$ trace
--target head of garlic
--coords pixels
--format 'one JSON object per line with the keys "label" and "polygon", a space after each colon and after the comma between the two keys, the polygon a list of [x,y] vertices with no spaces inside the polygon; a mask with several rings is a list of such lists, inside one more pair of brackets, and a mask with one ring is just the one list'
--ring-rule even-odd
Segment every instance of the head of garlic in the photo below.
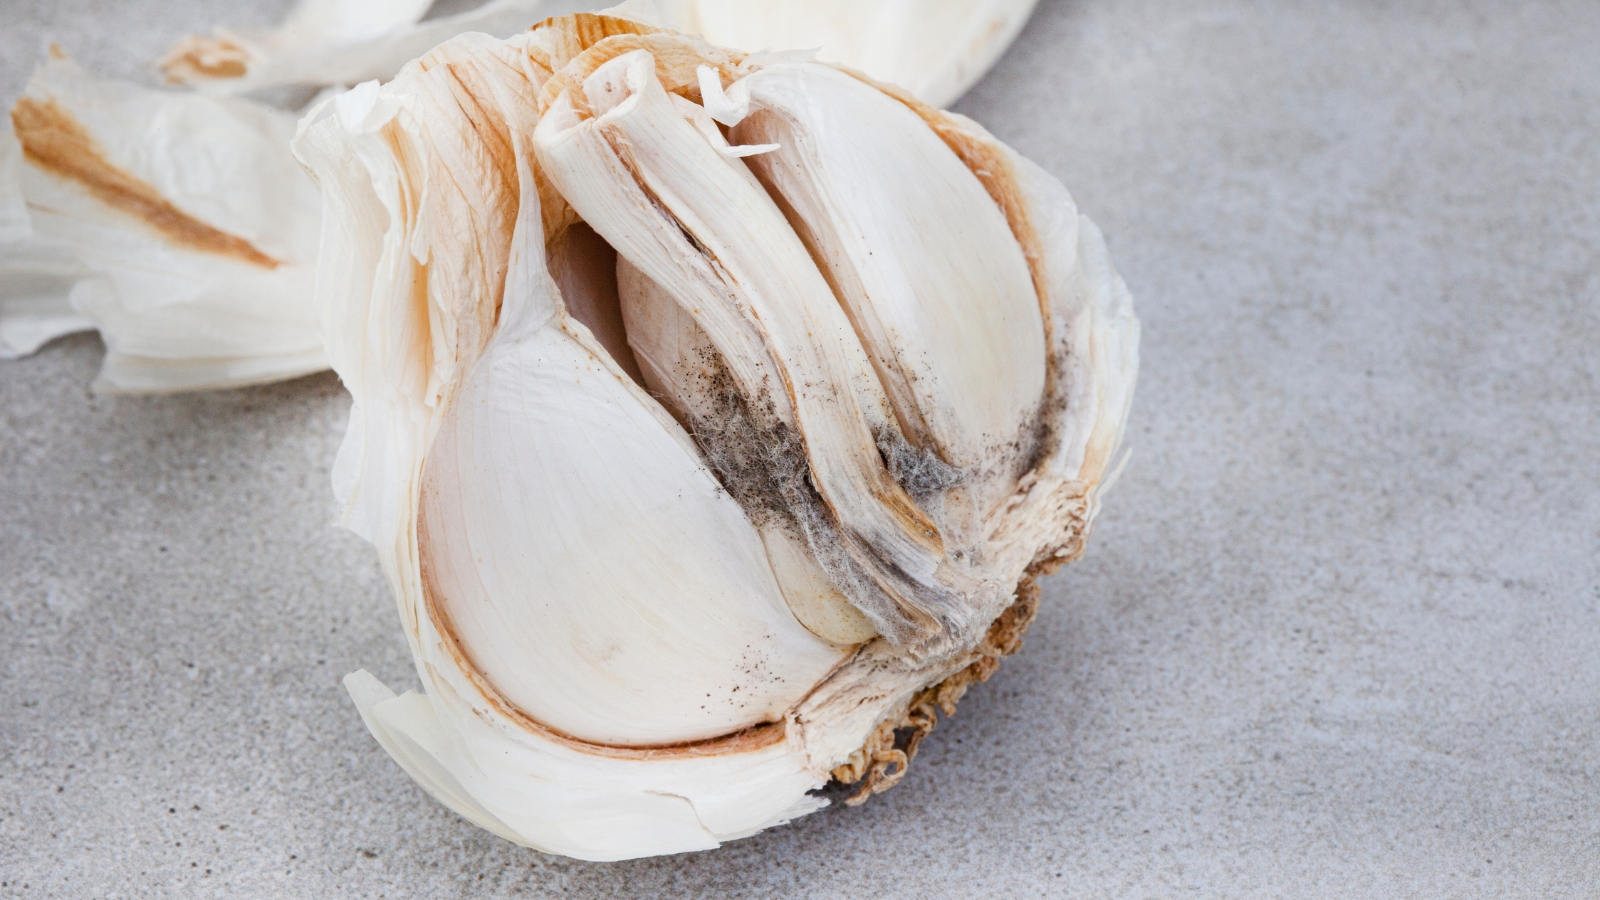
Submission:
{"label": "head of garlic", "polygon": [[835,777],[876,791],[896,781],[934,717],[1013,649],[1033,610],[1032,579],[1081,553],[1126,420],[1137,364],[1138,323],[1100,237],[1060,184],[973,124],[857,74],[788,53],[745,54],[617,15],[558,18],[508,41],[466,34],[432,50],[383,87],[370,83],[324,104],[303,121],[294,148],[323,189],[324,234],[317,290],[329,357],[356,401],[334,476],[348,525],[377,546],[425,690],[396,696],[365,671],[345,679],[370,730],[412,777],[452,810],[511,841],[583,859],[616,859],[711,848],[824,806],[811,792]]}

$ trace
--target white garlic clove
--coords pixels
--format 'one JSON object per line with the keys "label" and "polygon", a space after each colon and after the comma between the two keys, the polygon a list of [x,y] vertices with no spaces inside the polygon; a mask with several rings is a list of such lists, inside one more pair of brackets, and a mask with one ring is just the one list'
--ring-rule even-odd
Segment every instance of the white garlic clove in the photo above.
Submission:
{"label": "white garlic clove", "polygon": [[777,720],[841,660],[841,654],[800,627],[784,603],[756,530],[676,428],[576,323],[559,316],[525,339],[493,341],[455,398],[433,442],[424,471],[418,537],[427,594],[469,661],[508,703],[552,729],[594,743],[633,746],[700,740]]}
{"label": "white garlic clove", "polygon": [[748,164],[782,206],[833,287],[867,349],[907,438],[952,466],[973,472],[985,489],[979,514],[1003,498],[1035,444],[1046,373],[1044,320],[1026,260],[1002,212],[991,203],[980,181],[918,115],[878,89],[829,67],[812,64],[780,67],[754,73],[739,82],[751,111],[729,131],[737,143],[777,143],[782,149],[751,158]]}

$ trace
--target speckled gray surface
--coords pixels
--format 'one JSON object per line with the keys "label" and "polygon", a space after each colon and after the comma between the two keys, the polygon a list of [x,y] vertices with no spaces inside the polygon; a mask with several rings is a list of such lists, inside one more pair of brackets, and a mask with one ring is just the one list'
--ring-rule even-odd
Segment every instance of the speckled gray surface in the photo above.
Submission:
{"label": "speckled gray surface", "polygon": [[[0,896],[39,897],[932,897],[1600,897],[1600,52],[1600,6],[1590,3],[1191,3],[1184,0],[1046,0],[1017,46],[960,107],[1062,178],[1104,229],[1145,321],[1144,369],[1129,438],[1136,456],[1109,500],[1087,558],[1052,580],[1026,649],[934,733],[904,784],[859,810],[835,808],[712,853],[599,866],[524,851],[464,824],[415,789],[367,735],[337,679],[363,665],[394,686],[414,684],[390,602],[366,546],[332,527],[327,472],[348,402],[332,376],[225,394],[155,399],[90,397],[99,341],[70,337],[0,372]],[[132,76],[180,31],[217,22],[273,21],[284,0],[0,0],[0,92],[14,95],[46,38],[101,72]]]}

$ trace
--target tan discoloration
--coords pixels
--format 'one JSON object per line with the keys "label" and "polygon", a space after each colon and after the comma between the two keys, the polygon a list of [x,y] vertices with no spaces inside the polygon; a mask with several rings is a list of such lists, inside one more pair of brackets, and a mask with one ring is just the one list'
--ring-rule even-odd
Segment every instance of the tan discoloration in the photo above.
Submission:
{"label": "tan discoloration", "polygon": [[[590,13],[577,14],[550,18],[534,26],[531,31],[540,32],[545,42],[545,47],[530,51],[530,59],[539,66],[544,77],[540,85],[539,109],[542,113],[555,98],[575,82],[563,73],[570,64],[596,45],[610,38],[621,36],[637,36],[659,33],[662,29],[629,19]],[[583,104],[581,92],[575,92],[574,102]]]}
{"label": "tan discoloration", "polygon": [[108,161],[101,146],[77,119],[56,101],[22,97],[10,112],[13,126],[27,160],[37,168],[78,185],[101,203],[141,221],[180,248],[229,258],[272,270],[283,264],[242,239],[199,220],[177,208],[148,183]]}
{"label": "tan discoloration", "polygon": [[585,51],[608,38],[620,35],[643,35],[661,33],[676,34],[665,29],[631,19],[597,13],[578,13],[547,19],[533,26],[530,30],[547,32],[550,38],[550,69],[559,70]]}
{"label": "tan discoloration", "polygon": [[744,58],[744,54],[671,33],[631,34],[609,37],[584,50],[545,82],[540,92],[540,107],[542,111],[564,92],[568,92],[574,105],[580,112],[589,113],[585,96],[580,87],[584,79],[608,62],[630,52],[646,49],[654,57],[657,77],[665,90],[699,102],[698,67],[704,65],[717,70],[725,87],[744,74],[735,68]]}
{"label": "tan discoloration", "polygon": [[223,80],[241,78],[246,75],[253,55],[248,49],[231,38],[220,35],[212,37],[189,35],[179,40],[157,64],[167,83],[179,83],[195,80]]}

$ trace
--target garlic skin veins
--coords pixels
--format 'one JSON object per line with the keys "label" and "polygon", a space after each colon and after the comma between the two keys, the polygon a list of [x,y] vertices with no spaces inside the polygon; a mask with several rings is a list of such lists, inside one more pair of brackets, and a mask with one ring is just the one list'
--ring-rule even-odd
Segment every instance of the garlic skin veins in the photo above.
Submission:
{"label": "garlic skin veins", "polygon": [[[325,229],[317,291],[329,357],[355,399],[334,477],[347,525],[376,545],[424,688],[397,696],[363,670],[345,680],[371,732],[418,783],[457,813],[513,842],[584,859],[617,859],[711,848],[825,806],[812,792],[880,743],[932,687],[993,664],[990,634],[1031,578],[1081,553],[1126,417],[1137,366],[1138,320],[1097,234],[1058,183],[969,122],[802,56],[732,51],[616,13],[559,18],[507,41],[466,34],[435,48],[386,85],[366,84],[321,105],[302,122],[294,149],[322,186]],[[882,175],[880,153],[918,167],[941,194],[929,199]],[[922,219],[882,205],[920,204],[938,216],[924,246],[904,230]],[[906,114],[890,129],[861,131],[887,110]]]}

